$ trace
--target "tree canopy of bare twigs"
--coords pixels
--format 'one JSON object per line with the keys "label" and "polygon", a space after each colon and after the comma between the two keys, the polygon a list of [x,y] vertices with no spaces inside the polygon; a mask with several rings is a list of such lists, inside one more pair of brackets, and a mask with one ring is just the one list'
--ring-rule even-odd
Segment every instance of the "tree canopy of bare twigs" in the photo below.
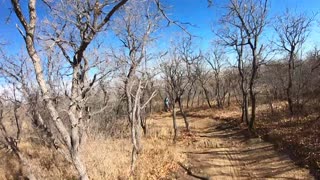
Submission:
{"label": "tree canopy of bare twigs", "polygon": [[[263,60],[263,55],[264,47],[260,41],[262,33],[265,28],[267,23],[268,7],[268,0],[252,0],[248,1],[236,0],[230,0],[227,8],[227,13],[221,20],[222,23],[228,25],[226,29],[219,34],[218,35],[222,40],[225,45],[229,46],[234,47],[238,57],[238,62],[239,72],[240,76],[243,76],[243,72],[241,69],[243,60],[242,59],[245,51],[244,48],[247,48],[250,53],[251,68],[248,83],[248,89],[250,97],[251,107],[251,117],[249,122],[248,120],[249,129],[253,130],[254,126],[256,110],[256,98],[255,83],[258,76],[258,70],[260,65]],[[248,116],[246,112],[248,111],[246,107],[246,91],[243,87],[243,105],[244,109],[243,112],[246,120]],[[242,78],[242,82],[245,80]]]}
{"label": "tree canopy of bare twigs", "polygon": [[313,17],[308,17],[302,14],[296,15],[291,14],[288,10],[283,16],[279,16],[277,25],[275,26],[275,30],[277,33],[280,42],[275,44],[282,50],[288,53],[288,80],[286,90],[288,106],[289,111],[291,115],[294,113],[293,104],[294,104],[293,99],[293,94],[292,90],[293,86],[293,77],[295,69],[295,61],[297,57],[298,48],[302,46],[302,45],[306,40],[308,36],[311,24],[313,20]]}

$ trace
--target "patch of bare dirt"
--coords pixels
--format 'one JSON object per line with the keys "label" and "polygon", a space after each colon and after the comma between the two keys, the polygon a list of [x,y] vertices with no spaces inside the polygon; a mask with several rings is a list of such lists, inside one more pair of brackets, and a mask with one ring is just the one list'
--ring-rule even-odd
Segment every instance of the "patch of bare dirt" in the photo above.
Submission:
{"label": "patch of bare dirt", "polygon": [[[258,137],[252,138],[246,131],[239,127],[235,119],[231,118],[237,115],[237,111],[230,111],[227,113],[219,110],[205,109],[200,108],[188,112],[192,133],[187,133],[183,132],[183,126],[182,119],[178,119],[180,130],[180,136],[179,141],[175,147],[179,150],[181,154],[186,155],[186,159],[180,163],[181,169],[176,172],[173,179],[315,179],[310,173],[308,169],[299,167],[285,154],[277,152],[272,144],[264,141]],[[172,121],[169,114],[165,113],[154,117],[153,122],[160,127],[166,126],[170,129]]]}

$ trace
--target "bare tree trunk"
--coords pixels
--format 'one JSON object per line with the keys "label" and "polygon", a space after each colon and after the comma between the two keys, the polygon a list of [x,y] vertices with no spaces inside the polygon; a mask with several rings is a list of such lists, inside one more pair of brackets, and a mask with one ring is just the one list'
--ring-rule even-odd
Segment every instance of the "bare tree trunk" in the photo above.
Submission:
{"label": "bare tree trunk", "polygon": [[190,87],[190,88],[187,95],[187,108],[189,108],[189,104],[191,97],[192,91],[192,87]]}
{"label": "bare tree trunk", "polygon": [[138,142],[136,140],[136,124],[134,119],[132,119],[131,128],[131,137],[133,146],[132,149],[131,164],[131,173],[133,173],[135,169],[135,165],[136,165],[135,163],[137,159],[138,151]]}
{"label": "bare tree trunk", "polygon": [[252,102],[251,107],[252,107],[251,112],[251,116],[250,121],[249,128],[251,131],[255,128],[254,127],[256,112],[256,99],[255,95],[252,90],[250,90],[251,104]]}
{"label": "bare tree trunk", "polygon": [[212,106],[210,102],[210,98],[208,92],[208,91],[204,86],[203,84],[202,87],[204,91],[205,97],[210,108],[212,108]]}
{"label": "bare tree trunk", "polygon": [[143,129],[143,133],[145,137],[147,134],[147,121],[145,109],[143,109],[141,110],[145,112],[141,113],[141,118],[140,116],[141,121],[140,121],[142,129]]}
{"label": "bare tree trunk", "polygon": [[135,67],[131,66],[131,67],[128,74],[127,79],[125,82],[125,86],[127,106],[127,113],[128,119],[131,125],[131,138],[133,146],[132,148],[131,165],[131,173],[134,173],[137,157],[140,149],[140,144],[139,139],[140,141],[139,130],[140,124],[138,121],[141,120],[136,118],[138,118],[137,113],[137,105],[138,107],[137,101],[140,101],[140,97],[138,97],[140,92],[140,83],[135,97],[136,98],[134,102],[131,100],[133,100],[131,96],[131,91],[133,84],[132,78],[135,71]]}
{"label": "bare tree trunk", "polygon": [[275,31],[277,32],[279,39],[280,44],[278,46],[283,50],[287,52],[289,56],[288,65],[288,83],[286,89],[286,96],[288,104],[288,108],[290,115],[293,115],[295,110],[295,104],[293,98],[293,83],[294,79],[293,78],[295,67],[294,63],[295,61],[295,56],[297,52],[297,47],[301,47],[306,41],[309,34],[310,26],[312,26],[312,22],[314,21],[314,17],[308,17],[304,14],[295,14],[293,15],[290,11],[286,11],[283,15],[278,17],[278,23],[275,27]]}
{"label": "bare tree trunk", "polygon": [[273,104],[274,96],[271,94],[273,93],[268,90],[267,93],[267,98],[268,104],[270,108],[271,114],[274,115],[274,109]]}
{"label": "bare tree trunk", "polygon": [[132,149],[131,166],[131,173],[133,173],[135,169],[136,163],[136,161],[141,150],[141,143],[140,141],[141,137],[140,124],[140,120],[136,117],[134,118],[133,119],[133,123],[131,125],[131,131],[133,147]]}
{"label": "bare tree trunk", "polygon": [[215,75],[216,83],[216,96],[217,106],[218,108],[222,108],[221,96],[220,89],[220,81],[219,74],[216,73]]}
{"label": "bare tree trunk", "polygon": [[248,102],[248,95],[246,92],[244,98],[245,98],[244,101],[244,111],[245,115],[244,113],[245,119],[245,121],[248,126],[249,124],[249,118],[248,105],[249,107]]}
{"label": "bare tree trunk", "polygon": [[202,94],[201,102],[201,106],[204,106],[206,99],[205,101],[205,96],[203,91],[202,93],[201,96]]}
{"label": "bare tree trunk", "polygon": [[135,92],[134,98],[130,97],[132,96],[133,79],[133,75],[135,72],[135,68],[136,67],[132,66],[128,74],[127,79],[125,82],[125,86],[127,105],[127,113],[129,121],[131,125],[131,136],[133,147],[132,146],[131,167],[131,174],[133,174],[135,170],[136,165],[136,161],[140,152],[141,152],[141,132],[142,122],[144,117],[141,117],[141,109],[145,110],[145,107],[141,107],[141,99],[142,91],[141,81],[139,82],[136,93]]}
{"label": "bare tree trunk", "polygon": [[249,89],[251,104],[251,116],[249,124],[249,129],[251,132],[254,128],[255,119],[256,115],[256,94],[254,92],[254,85],[256,77],[257,69],[258,69],[257,60],[257,56],[255,50],[256,49],[252,49],[253,57],[252,68],[252,72],[249,85]]}
{"label": "bare tree trunk", "polygon": [[199,91],[198,96],[197,102],[197,106],[200,106],[200,97],[202,93],[202,91]]}
{"label": "bare tree trunk", "polygon": [[18,109],[18,108],[21,106],[17,105],[17,103],[14,103],[14,117],[17,130],[16,135],[16,139],[19,140],[20,140],[21,128],[21,123],[19,122]]}
{"label": "bare tree trunk", "polygon": [[231,93],[230,92],[228,93],[227,106],[230,107],[231,103]]}
{"label": "bare tree trunk", "polygon": [[81,180],[89,180],[87,173],[86,168],[80,157],[80,155],[78,151],[79,150],[73,150],[72,155],[71,153],[73,163],[76,169],[79,174]]}
{"label": "bare tree trunk", "polygon": [[290,53],[289,61],[288,66],[288,84],[286,92],[287,94],[287,98],[289,111],[290,115],[293,115],[294,111],[293,110],[292,90],[292,82],[293,66],[293,53]]}
{"label": "bare tree trunk", "polygon": [[242,39],[240,47],[236,47],[236,49],[238,56],[238,70],[240,77],[241,81],[240,84],[242,96],[242,122],[244,122],[248,125],[249,125],[248,108],[248,95],[247,90],[245,86],[246,82],[244,71],[244,67],[243,56],[244,46],[241,44],[243,44],[245,40],[242,36]]}
{"label": "bare tree trunk", "polygon": [[245,92],[243,92],[243,100],[242,104],[243,102],[242,109],[243,109],[242,114],[243,112],[242,117],[242,122],[244,122],[248,125],[249,125],[249,121],[248,106],[248,94]]}
{"label": "bare tree trunk", "polygon": [[197,93],[197,89],[195,89],[195,93],[194,91],[191,104],[192,107],[194,107],[194,100]]}
{"label": "bare tree trunk", "polygon": [[183,107],[181,100],[181,98],[178,98],[178,102],[181,114],[182,114],[186,128],[186,129],[189,133],[190,130],[189,127],[189,123],[187,119],[186,113],[184,112]]}
{"label": "bare tree trunk", "polygon": [[[35,48],[34,41],[34,35],[36,23],[37,14],[36,13],[36,0],[29,0],[29,13],[30,17],[29,24],[26,22],[21,11],[19,1],[15,0],[11,0],[16,14],[20,21],[24,26],[26,32],[26,36],[24,38],[26,45],[27,51],[29,55],[32,60],[34,69],[36,76],[37,81],[42,93],[43,98],[47,108],[55,124],[55,125],[63,139],[64,143],[67,145],[69,152],[72,157],[73,163],[77,170],[80,176],[80,179],[87,180],[88,178],[85,167],[83,163],[78,155],[79,141],[78,127],[79,125],[75,116],[74,111],[69,111],[69,115],[71,123],[71,137],[66,127],[63,123],[56,108],[55,107],[51,97],[52,97],[45,79],[44,76],[41,62],[42,62]],[[77,79],[73,77],[72,81],[72,85],[75,85]],[[78,90],[77,88],[73,87],[72,91]]]}
{"label": "bare tree trunk", "polygon": [[177,139],[177,128],[176,119],[176,115],[175,104],[173,103],[172,107],[172,111],[173,123],[174,135],[173,142],[175,143]]}
{"label": "bare tree trunk", "polygon": [[[140,114],[140,121],[141,127],[143,131],[144,137],[147,133],[147,117],[146,119],[147,108],[145,108],[141,109],[140,104],[141,104],[145,101],[145,97],[146,93],[149,94],[150,97],[153,95],[149,93],[149,90],[148,92],[144,91],[143,92],[140,99],[139,110],[138,114]],[[149,106],[151,104],[152,100],[148,101],[150,102]],[[151,113],[150,111],[149,113]]]}
{"label": "bare tree trunk", "polygon": [[79,83],[80,85],[78,71],[79,73],[80,64],[79,64],[73,67],[73,75],[71,93],[71,100],[68,112],[69,117],[71,124],[71,148],[69,148],[69,149],[73,163],[75,167],[79,174],[81,180],[87,180],[89,179],[87,173],[86,168],[83,162],[80,157],[79,150],[80,145],[81,141],[80,127],[82,123],[81,121],[83,118],[82,119],[82,114],[83,104],[78,102],[77,101],[79,97],[80,88]]}
{"label": "bare tree trunk", "polygon": [[[249,90],[251,105],[251,116],[249,124],[249,129],[251,132],[254,128],[255,119],[256,115],[256,95],[254,91],[254,85],[257,78],[257,73],[260,63],[260,61],[264,61],[262,53],[263,55],[264,46],[258,42],[260,42],[260,37],[267,23],[266,21],[268,14],[268,0],[250,1],[245,3],[242,1],[234,0],[230,0],[230,7],[227,8],[229,11],[223,20],[224,23],[233,26],[233,28],[237,29],[237,34],[235,39],[234,36],[227,33],[225,37],[229,40],[227,45],[231,46],[235,46],[238,54],[238,66],[240,73],[244,68],[242,59],[243,53],[243,49],[245,45],[250,47],[250,55],[252,59],[251,72],[249,83]],[[240,45],[239,42],[239,38],[241,38]]]}
{"label": "bare tree trunk", "polygon": [[149,113],[152,114],[153,110],[153,100],[150,100],[149,109]]}

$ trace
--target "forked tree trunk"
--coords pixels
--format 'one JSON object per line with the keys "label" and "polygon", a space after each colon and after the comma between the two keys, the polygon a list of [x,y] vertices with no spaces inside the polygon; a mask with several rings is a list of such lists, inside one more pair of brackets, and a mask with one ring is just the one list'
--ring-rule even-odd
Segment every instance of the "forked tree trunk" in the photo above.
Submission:
{"label": "forked tree trunk", "polygon": [[81,180],[89,180],[87,173],[86,168],[80,157],[80,155],[78,151],[79,150],[73,150],[72,155],[71,153],[72,159],[72,161],[79,175]]}
{"label": "forked tree trunk", "polygon": [[181,103],[181,98],[178,98],[178,102],[181,114],[182,114],[186,128],[187,131],[189,132],[190,131],[189,126],[189,122],[188,122],[186,114],[183,108],[182,101]]}
{"label": "forked tree trunk", "polygon": [[177,139],[177,132],[178,134],[177,129],[176,118],[176,114],[175,105],[173,102],[172,107],[172,111],[173,123],[173,127],[174,133],[173,142],[175,143]]}
{"label": "forked tree trunk", "polygon": [[[37,16],[36,11],[36,0],[29,1],[29,23],[26,22],[21,11],[21,8],[18,0],[11,0],[12,4],[13,4],[14,10],[21,23],[24,24],[24,28],[26,32],[26,37],[24,38],[28,54],[32,60],[33,65],[35,74],[36,74],[36,78],[42,94],[42,97],[53,121],[62,138],[64,143],[67,147],[70,154],[72,156],[73,164],[76,168],[82,180],[87,180],[88,178],[85,167],[83,163],[78,155],[78,143],[79,145],[78,136],[78,123],[75,123],[75,119],[70,119],[71,121],[72,130],[71,135],[68,131],[62,120],[59,115],[59,113],[55,107],[51,97],[51,93],[48,86],[43,73],[42,62],[35,48],[34,39],[34,35],[36,24],[36,20]],[[70,111],[69,117],[71,117],[70,114],[74,116],[76,114],[72,114]],[[75,79],[71,80],[74,81]]]}
{"label": "forked tree trunk", "polygon": [[202,87],[204,91],[205,97],[207,101],[209,107],[212,108],[212,106],[210,102],[210,99],[208,91],[204,86],[203,84]]}
{"label": "forked tree trunk", "polygon": [[131,173],[134,173],[136,165],[136,161],[141,151],[141,144],[140,140],[141,138],[140,123],[139,119],[135,118],[133,118],[133,123],[131,125],[131,133],[133,146],[132,150],[131,165]]}
{"label": "forked tree trunk", "polygon": [[134,73],[136,68],[132,66],[127,76],[127,80],[125,82],[126,99],[127,103],[127,114],[131,127],[131,135],[132,145],[131,168],[131,174],[133,174],[135,170],[136,165],[136,161],[140,152],[141,152],[141,129],[140,129],[142,125],[141,122],[142,121],[141,114],[141,93],[142,95],[141,88],[141,82],[139,82],[136,93],[134,98],[130,97],[132,96],[132,88],[134,83],[133,78]]}

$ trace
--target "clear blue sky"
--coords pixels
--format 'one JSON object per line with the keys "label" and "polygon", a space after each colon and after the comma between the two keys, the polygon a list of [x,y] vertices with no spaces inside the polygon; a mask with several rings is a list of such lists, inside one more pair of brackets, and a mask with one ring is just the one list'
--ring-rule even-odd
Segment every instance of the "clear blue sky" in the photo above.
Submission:
{"label": "clear blue sky", "polygon": [[[189,27],[189,31],[194,35],[197,36],[197,47],[206,49],[210,44],[210,42],[213,38],[213,34],[211,30],[223,12],[222,7],[229,1],[225,0],[213,0],[214,2],[213,6],[209,8],[206,0],[163,0],[164,4],[171,6],[168,12],[172,19],[190,23],[195,25],[197,27]],[[0,0],[0,40],[9,42],[8,48],[12,51],[19,52],[20,48],[24,47],[21,37],[15,27],[17,20],[14,14],[11,15],[8,24],[6,21],[9,16],[11,5],[9,0]],[[307,13],[320,12],[320,0],[270,0],[271,7],[270,12],[270,18],[273,17],[282,12],[287,8],[294,11]],[[162,37],[163,41],[159,42],[159,46],[165,47],[169,42],[165,40],[173,40],[179,29],[175,27],[172,27],[162,31]],[[315,27],[313,31],[310,35],[308,44],[313,44],[311,45],[320,44],[320,30]],[[26,2],[26,0],[21,0],[21,2]],[[44,7],[40,5],[40,10]],[[320,27],[319,22],[316,27]],[[319,15],[316,19],[320,20]],[[45,15],[40,12],[39,15]],[[272,18],[271,19],[272,24]]]}
{"label": "clear blue sky", "polygon": [[[210,42],[214,36],[211,29],[219,28],[215,24],[224,12],[223,8],[228,2],[228,0],[213,0],[214,3],[212,7],[207,8],[207,0],[165,0],[166,4],[172,4],[171,16],[183,22],[191,22],[189,23],[194,24],[198,27],[196,28],[189,27],[191,33],[199,37],[198,40],[199,47],[205,49],[210,46]],[[320,13],[320,0],[269,0],[270,4],[270,25],[272,25],[272,18],[284,12],[287,8],[292,11],[298,12],[302,12],[310,15],[314,13]],[[317,27],[320,27],[320,17],[318,14],[317,18],[318,22],[315,23],[316,27],[314,27],[312,33],[311,33],[306,46],[314,46],[314,44],[320,44],[320,29]],[[272,36],[271,33],[267,35]]]}

